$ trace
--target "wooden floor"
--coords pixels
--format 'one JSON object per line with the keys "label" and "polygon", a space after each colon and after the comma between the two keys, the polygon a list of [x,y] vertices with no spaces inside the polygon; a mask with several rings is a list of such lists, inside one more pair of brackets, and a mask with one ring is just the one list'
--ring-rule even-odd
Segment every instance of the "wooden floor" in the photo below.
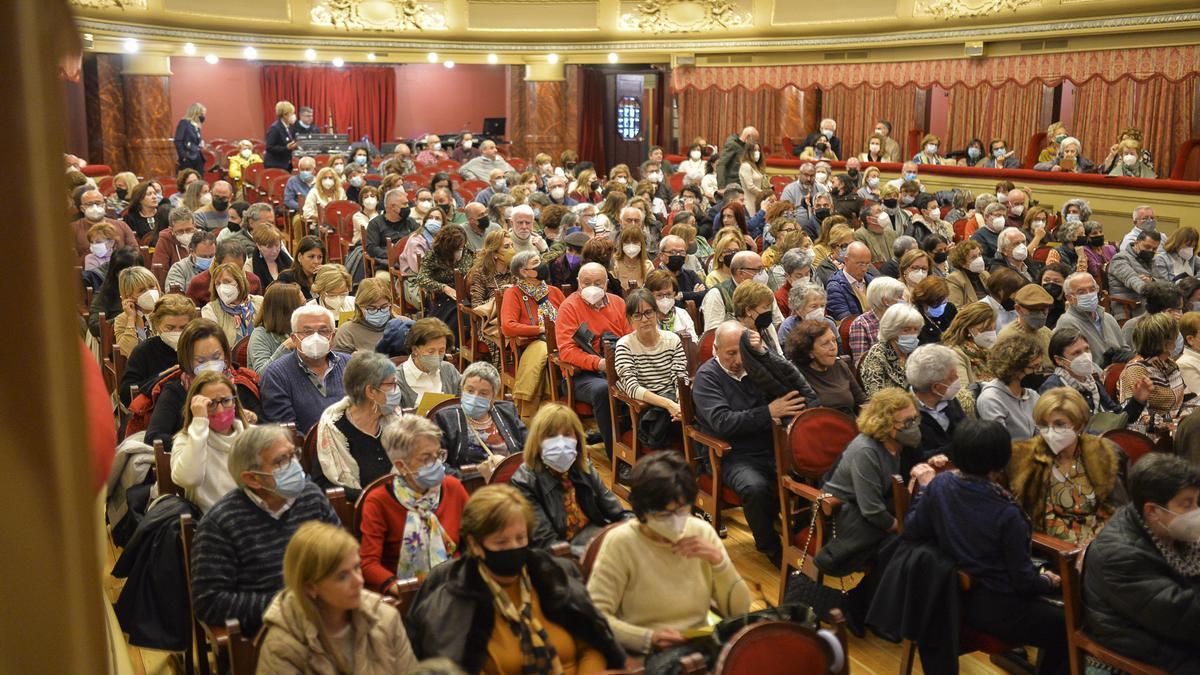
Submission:
{"label": "wooden floor", "polygon": [[[756,550],[751,533],[745,522],[740,509],[728,511],[725,521],[729,536],[723,541],[731,558],[751,589],[755,609],[765,607],[764,597],[774,605],[777,599],[779,570],[771,566],[770,562]],[[899,672],[900,646],[885,641],[868,633],[868,637],[862,639],[850,636],[851,673],[867,675],[893,675]],[[129,647],[135,673],[154,675],[174,672],[168,653]],[[978,675],[1004,672],[991,664],[985,655],[973,654],[960,658],[960,672],[964,675]],[[115,602],[122,582],[109,576],[106,590],[110,599]],[[612,473],[602,461],[596,461],[597,467],[607,482]],[[108,565],[110,570],[117,554],[110,544]],[[922,672],[918,659],[914,672]],[[601,454],[596,460],[604,458]]]}

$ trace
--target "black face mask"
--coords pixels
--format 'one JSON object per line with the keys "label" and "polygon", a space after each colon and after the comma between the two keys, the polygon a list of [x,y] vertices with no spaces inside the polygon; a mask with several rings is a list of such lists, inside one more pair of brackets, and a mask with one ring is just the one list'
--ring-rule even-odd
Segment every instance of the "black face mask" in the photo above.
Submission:
{"label": "black face mask", "polygon": [[123,187],[117,187],[115,190],[117,197],[122,200],[126,199],[127,193],[127,189]]}
{"label": "black face mask", "polygon": [[536,277],[538,281],[544,281],[548,280],[549,276],[549,267],[548,263],[542,262],[537,268],[537,277]]}
{"label": "black face mask", "polygon": [[214,197],[212,200],[212,205],[215,210],[220,211],[225,211],[228,207],[230,202],[228,198],[222,197]]}
{"label": "black face mask", "polygon": [[822,222],[831,215],[831,210],[827,208],[819,208],[814,211],[814,216],[818,222]]}
{"label": "black face mask", "polygon": [[411,208],[407,206],[401,208],[398,220],[397,222],[404,223],[402,222],[407,221],[411,212]]}
{"label": "black face mask", "polygon": [[825,144],[816,144],[815,149],[819,152],[824,152],[828,150],[829,146]]}
{"label": "black face mask", "polygon": [[1088,239],[1085,237],[1081,237],[1074,240],[1073,244],[1078,247],[1082,246],[1086,246],[1088,243]]}
{"label": "black face mask", "polygon": [[1011,298],[1006,298],[1000,303],[1003,309],[1007,311],[1012,311],[1015,307],[1015,301]]}
{"label": "black face mask", "polygon": [[1149,264],[1152,262],[1154,255],[1155,251],[1141,251],[1136,254],[1138,259],[1145,264]]}
{"label": "black face mask", "polygon": [[450,204],[439,204],[438,209],[444,214],[448,215],[450,211]]}
{"label": "black face mask", "polygon": [[731,252],[724,254],[721,258],[721,262],[725,267],[729,267],[735,254]]}
{"label": "black face mask", "polygon": [[1053,298],[1057,301],[1061,299],[1063,294],[1063,288],[1061,284],[1051,282],[1043,285],[1044,290]]}
{"label": "black face mask", "polygon": [[198,122],[203,123],[204,123],[206,119],[206,115],[199,115],[197,118]]}
{"label": "black face mask", "polygon": [[677,273],[682,269],[686,259],[684,255],[672,255],[667,257],[666,268],[673,273]]}
{"label": "black face mask", "polygon": [[596,192],[600,190],[600,185],[598,181],[594,181],[590,183],[590,189],[592,192]]}
{"label": "black face mask", "polygon": [[884,206],[889,209],[893,209],[897,207],[898,203],[898,199],[884,199],[883,202]]}
{"label": "black face mask", "polygon": [[527,561],[529,553],[529,546],[496,551],[484,548],[483,564],[496,575],[503,577],[514,577],[520,574]]}
{"label": "black face mask", "polygon": [[948,258],[948,254],[944,252],[942,253],[938,253],[934,254],[934,261],[938,264],[942,264],[946,262]]}
{"label": "black face mask", "polygon": [[853,179],[857,179],[859,173],[859,169],[851,168],[847,170],[847,174]]}
{"label": "black face mask", "polygon": [[755,327],[760,331],[766,330],[772,324],[772,312],[767,311],[759,314],[755,320]]}
{"label": "black face mask", "polygon": [[1104,245],[1105,241],[1103,235],[1090,237],[1088,240],[1089,245],[1095,247],[1100,247]]}

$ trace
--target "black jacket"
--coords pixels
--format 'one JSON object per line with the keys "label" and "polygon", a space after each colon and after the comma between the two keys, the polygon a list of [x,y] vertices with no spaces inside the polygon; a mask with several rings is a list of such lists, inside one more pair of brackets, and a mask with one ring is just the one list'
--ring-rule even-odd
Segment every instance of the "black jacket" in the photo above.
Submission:
{"label": "black jacket", "polygon": [[148,386],[157,381],[162,373],[178,363],[177,353],[156,335],[141,342],[134,348],[129,357],[119,385],[119,394],[122,404],[128,406],[132,399],[130,388],[135,385],[139,387],[139,391],[148,391]]}
{"label": "black jacket", "polygon": [[[495,628],[495,612],[492,595],[480,576],[478,560],[472,556],[448,561],[435,567],[421,585],[406,618],[408,638],[418,659],[445,657],[455,662],[469,674],[480,673],[485,663],[488,643]],[[556,558],[546,551],[531,548],[526,567],[532,585],[546,619],[564,628],[574,637],[603,653],[609,668],[621,668],[626,655],[616,641],[607,622],[593,605],[572,561]]]}
{"label": "black jacket", "polygon": [[746,330],[741,337],[741,355],[746,378],[756,385],[768,403],[789,393],[795,391],[805,398],[806,408],[820,407],[819,397],[795,365],[773,350],[768,348],[762,354],[750,348],[749,339],[750,332]]}
{"label": "black jacket", "polygon": [[380,265],[386,268],[388,261],[388,251],[387,247],[388,239],[394,244],[413,232],[416,228],[416,222],[409,217],[409,208],[405,207],[401,213],[401,219],[396,223],[387,220],[385,214],[381,213],[370,220],[367,227],[365,244],[368,254]]}
{"label": "black jacket", "polygon": [[[548,548],[556,542],[565,540],[567,523],[561,483],[545,468],[534,470],[528,464],[524,464],[515,472],[510,484],[519,490],[529,501],[534,510],[536,523],[529,543],[531,547]],[[575,498],[581,510],[586,516],[590,524],[602,527],[622,519],[628,515],[616,497],[605,485],[593,466],[588,463],[586,473],[581,467],[579,460],[571,469],[568,474],[575,489]]]}
{"label": "black jacket", "polygon": [[[465,414],[458,405],[440,410],[433,419],[443,433],[442,445],[448,453],[446,464],[455,474],[463,464],[476,464],[485,458],[478,450],[472,453],[469,445],[474,434],[469,430]],[[506,401],[495,401],[489,414],[507,445],[507,454],[520,453],[524,446],[527,432],[525,425],[520,421],[515,405]]]}
{"label": "black jacket", "polygon": [[1200,581],[1178,575],[1167,563],[1145,529],[1136,507],[1130,503],[1118,510],[1087,549],[1082,584],[1086,632],[1099,643],[1121,654],[1162,668],[1173,674],[1200,673]]}
{"label": "black jacket", "polygon": [[[252,262],[252,271],[260,280],[264,291],[270,285],[276,281],[278,277],[273,277],[270,273],[267,262],[255,245],[255,250],[250,254]],[[276,260],[277,269],[280,274],[289,269],[293,262],[290,256],[281,249]]]}
{"label": "black jacket", "polygon": [[277,119],[267,130],[265,142],[266,149],[263,158],[264,168],[278,168],[291,171],[292,167],[293,150],[287,147],[288,143],[295,139],[291,129],[284,124],[281,119]]}
{"label": "black jacket", "polygon": [[204,172],[204,160],[201,150],[201,138],[199,130],[193,123],[186,119],[181,119],[177,125],[173,139],[177,155],[177,169],[192,168],[202,173]]}
{"label": "black jacket", "polygon": [[[957,571],[954,561],[930,543],[919,543],[899,538],[892,548],[887,565],[883,569],[866,620],[875,632],[893,642],[908,638],[920,646],[945,644],[956,646],[951,649],[921,651],[924,672],[935,673],[957,672],[957,649],[961,609]],[[951,659],[949,663],[933,664],[926,660],[935,653]]]}
{"label": "black jacket", "polygon": [[155,501],[124,548],[112,571],[113,577],[127,579],[114,608],[123,631],[129,634],[129,644],[144,648],[172,651],[182,651],[191,644],[192,625],[181,551],[179,517],[186,512],[198,521],[201,513],[193,504],[172,494]]}
{"label": "black jacket", "polygon": [[957,399],[950,399],[944,411],[949,420],[948,428],[944,431],[934,417],[919,406],[921,441],[918,448],[904,448],[900,455],[900,476],[908,476],[912,467],[938,454],[949,455],[952,434],[957,425],[965,419],[966,415]]}
{"label": "black jacket", "polygon": [[697,284],[703,285],[703,280],[692,270],[682,267],[676,276],[676,281],[678,285],[678,289],[682,294],[682,299],[676,303],[679,307],[684,308],[688,300],[695,301],[697,308],[699,308],[708,289],[697,292],[693,290]]}

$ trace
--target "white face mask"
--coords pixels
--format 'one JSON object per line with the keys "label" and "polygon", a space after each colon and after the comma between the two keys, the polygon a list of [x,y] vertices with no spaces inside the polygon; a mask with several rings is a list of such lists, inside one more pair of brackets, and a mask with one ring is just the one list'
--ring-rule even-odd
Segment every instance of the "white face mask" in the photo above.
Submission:
{"label": "white face mask", "polygon": [[997,201],[1001,203],[1007,203],[1008,200],[1007,193],[1002,192],[998,192],[996,195]]}
{"label": "white face mask", "polygon": [[752,159],[756,162],[760,161],[761,157],[761,153],[757,151],[755,151],[752,155]]}
{"label": "white face mask", "polygon": [[161,296],[161,293],[155,289],[149,289],[138,297],[136,303],[139,308],[144,312],[148,313],[152,312]]}
{"label": "white face mask", "polygon": [[663,174],[660,172],[652,172],[649,177],[649,180],[654,183],[660,183],[663,179]]}
{"label": "white face mask", "polygon": [[699,150],[693,150],[689,152],[689,156],[691,160],[696,161],[700,159],[702,155]]}
{"label": "white face mask", "polygon": [[171,331],[165,332],[159,334],[160,339],[172,349],[176,349],[181,335],[182,331]]}
{"label": "white face mask", "polygon": [[1023,261],[1027,258],[1028,252],[1026,244],[1020,244],[1012,249],[1011,256],[1015,261]]}
{"label": "white face mask", "polygon": [[1178,250],[1178,255],[1181,259],[1185,261],[1190,260],[1193,256],[1194,252],[1194,248],[1190,247],[1186,247]]}
{"label": "white face mask", "polygon": [[688,520],[691,516],[688,514],[671,514],[664,516],[655,516],[647,517],[646,526],[652,531],[670,542],[674,543],[681,539]]}
{"label": "white face mask", "polygon": [[955,397],[962,387],[962,381],[959,379],[949,386],[946,391],[942,394],[941,399],[944,401],[949,401],[955,398]]}
{"label": "white face mask", "polygon": [[317,333],[315,333],[303,339],[300,344],[301,352],[304,356],[312,360],[317,360],[323,358],[329,353],[331,340]]}
{"label": "white face mask", "polygon": [[471,149],[474,143],[472,139],[462,140],[462,147],[465,149]]}
{"label": "white face mask", "polygon": [[632,258],[638,256],[641,251],[641,246],[638,244],[626,244],[622,246],[622,250],[624,254],[628,257]]}
{"label": "white face mask", "polygon": [[828,174],[825,172],[817,172],[815,175],[815,182],[824,184],[828,178]]}
{"label": "white face mask", "polygon": [[565,189],[561,187],[555,187],[550,189],[550,195],[553,199],[558,200],[562,200],[565,194]]}
{"label": "white face mask", "polygon": [[212,197],[211,193],[205,193],[198,199],[202,205],[209,205],[212,201]]}
{"label": "white face mask", "polygon": [[927,155],[932,155],[937,154],[938,146],[933,144],[927,144],[925,147],[925,151]]}
{"label": "white face mask", "polygon": [[92,254],[98,257],[106,257],[109,253],[108,245],[105,241],[90,243],[89,249]]}
{"label": "white face mask", "polygon": [[[417,210],[421,213],[428,213],[433,207],[433,202],[429,200],[422,200],[417,202]],[[506,213],[506,217],[510,217],[508,213]]]}
{"label": "white face mask", "polygon": [[973,337],[973,341],[980,347],[984,349],[990,349],[995,344],[997,337],[997,333],[994,329],[977,333]]}
{"label": "white face mask", "polygon": [[1043,228],[1046,226],[1046,222],[1042,220],[1034,220],[1032,224],[1033,229]]}
{"label": "white face mask", "polygon": [[811,321],[824,321],[825,309],[821,307],[817,307],[810,311],[804,315],[803,319]]}
{"label": "white face mask", "polygon": [[998,233],[1003,230],[1006,222],[1006,219],[1002,216],[996,216],[991,218],[988,224],[991,231]]}
{"label": "white face mask", "polygon": [[330,178],[326,178],[322,180],[322,187],[326,190],[332,190],[335,183],[334,179]]}
{"label": "white face mask", "polygon": [[1123,161],[1126,166],[1132,166],[1137,163],[1138,159],[1137,155],[1131,154],[1125,154],[1123,157]]}
{"label": "white face mask", "polygon": [[1085,351],[1070,361],[1069,368],[1072,374],[1078,377],[1087,377],[1093,375],[1095,364],[1091,356],[1090,351]]}
{"label": "white face mask", "polygon": [[1038,427],[1039,434],[1047,444],[1053,453],[1057,455],[1075,443],[1077,438],[1077,433],[1072,429],[1068,428]]}
{"label": "white face mask", "polygon": [[365,209],[369,210],[373,210],[377,207],[378,202],[377,198],[373,197],[368,197],[363,199],[363,205]]}
{"label": "white face mask", "polygon": [[920,269],[915,269],[908,272],[907,271],[906,278],[911,285],[915,286],[927,276],[927,271]]}
{"label": "white face mask", "polygon": [[217,286],[217,292],[218,296],[223,303],[227,305],[232,305],[238,298],[240,293],[236,283],[223,283]]}
{"label": "white face mask", "polygon": [[1172,539],[1182,542],[1195,542],[1200,541],[1200,508],[1181,514],[1175,514],[1164,507],[1158,506],[1161,510],[1169,512],[1176,516],[1166,527],[1167,533]]}
{"label": "white face mask", "polygon": [[871,144],[869,150],[870,154],[879,154],[881,149],[878,144]]}
{"label": "white face mask", "polygon": [[581,296],[586,303],[590,305],[595,305],[606,296],[606,292],[604,288],[599,286],[587,286],[580,290]]}
{"label": "white face mask", "polygon": [[973,259],[967,264],[967,269],[971,272],[978,274],[985,270],[985,262],[981,256]]}
{"label": "white face mask", "polygon": [[868,187],[875,188],[879,185],[879,179],[876,177],[872,177],[867,180]]}
{"label": "white face mask", "polygon": [[239,154],[242,158],[249,159],[252,153],[251,149],[242,149]]}
{"label": "white face mask", "polygon": [[664,315],[669,314],[673,311],[675,304],[674,299],[669,297],[656,299],[656,305],[659,312]]}
{"label": "white face mask", "polygon": [[98,221],[104,218],[106,211],[105,207],[102,205],[90,205],[84,211],[85,217],[92,221]]}
{"label": "white face mask", "polygon": [[338,175],[342,175],[344,172],[344,164],[339,163],[331,166]]}
{"label": "white face mask", "polygon": [[890,215],[881,211],[876,217],[877,223],[879,227],[885,229],[891,226],[891,222]]}
{"label": "white face mask", "polygon": [[1024,205],[1014,205],[1010,208],[1013,215],[1020,216],[1024,211]]}

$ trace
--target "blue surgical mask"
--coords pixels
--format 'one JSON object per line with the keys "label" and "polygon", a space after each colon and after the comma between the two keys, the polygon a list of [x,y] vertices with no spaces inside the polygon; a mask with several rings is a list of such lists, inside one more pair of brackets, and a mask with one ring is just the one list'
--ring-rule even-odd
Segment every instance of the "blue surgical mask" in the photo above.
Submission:
{"label": "blue surgical mask", "polygon": [[826,130],[821,130],[821,134],[827,139],[831,139],[834,135],[834,131],[832,130],[824,129]]}
{"label": "blue surgical mask", "polygon": [[395,385],[386,395],[386,403],[379,405],[381,414],[385,416],[391,415],[402,402],[402,394],[399,386]]}
{"label": "blue surgical mask", "polygon": [[1089,293],[1085,294],[1077,295],[1076,302],[1079,310],[1089,312],[1095,312],[1099,305],[1099,298],[1098,293]]}
{"label": "blue surgical mask", "polygon": [[934,318],[939,318],[943,316],[945,309],[947,305],[948,301],[944,300],[943,302],[938,305],[929,307],[927,310],[929,315]]}
{"label": "blue surgical mask", "polygon": [[1185,344],[1182,334],[1178,334],[1175,343],[1175,347],[1173,353],[1173,357],[1178,357],[1183,351]]}
{"label": "blue surgical mask", "polygon": [[460,406],[465,414],[472,419],[479,419],[486,415],[491,407],[491,400],[482,396],[464,392],[461,396],[461,401]]}
{"label": "blue surgical mask", "polygon": [[391,319],[391,310],[389,307],[365,310],[363,314],[366,324],[375,328],[381,328]]}
{"label": "blue surgical mask", "polygon": [[194,257],[194,262],[197,268],[201,270],[208,270],[212,264],[213,258]]}
{"label": "blue surgical mask", "polygon": [[978,159],[981,155],[981,150],[976,147],[970,147],[967,151],[968,156],[972,159]]}
{"label": "blue surgical mask", "polygon": [[426,231],[428,232],[430,236],[434,235],[441,229],[442,225],[441,220],[431,219],[426,221],[424,226]]}
{"label": "blue surgical mask", "polygon": [[350,185],[354,187],[362,187],[365,181],[361,176],[352,176],[349,181]]}
{"label": "blue surgical mask", "polygon": [[904,179],[907,181],[913,181],[917,180],[917,173],[914,172],[904,173]]}
{"label": "blue surgical mask", "polygon": [[365,166],[368,162],[368,157],[366,156],[360,155],[355,157],[355,161],[357,164]]}
{"label": "blue surgical mask", "polygon": [[306,476],[298,461],[294,459],[284,467],[277,469],[271,474],[275,482],[275,486],[271,491],[285,499],[293,499],[300,495],[304,488],[306,480]]}
{"label": "blue surgical mask", "polygon": [[897,338],[898,346],[901,352],[905,354],[910,354],[918,348],[919,344],[919,337],[915,335],[902,335]]}
{"label": "blue surgical mask", "polygon": [[994,157],[998,159],[1002,157],[1005,153],[1005,148],[996,148],[993,152]]}
{"label": "blue surgical mask", "polygon": [[1081,222],[1080,214],[1074,213],[1066,214],[1065,219],[1066,222]]}
{"label": "blue surgical mask", "polygon": [[430,464],[422,467],[411,476],[414,483],[423,491],[427,491],[432,488],[439,485],[443,482],[445,475],[445,463],[439,459]]}
{"label": "blue surgical mask", "polygon": [[314,175],[312,171],[304,170],[299,171],[299,177],[305,182],[312,182]]}

